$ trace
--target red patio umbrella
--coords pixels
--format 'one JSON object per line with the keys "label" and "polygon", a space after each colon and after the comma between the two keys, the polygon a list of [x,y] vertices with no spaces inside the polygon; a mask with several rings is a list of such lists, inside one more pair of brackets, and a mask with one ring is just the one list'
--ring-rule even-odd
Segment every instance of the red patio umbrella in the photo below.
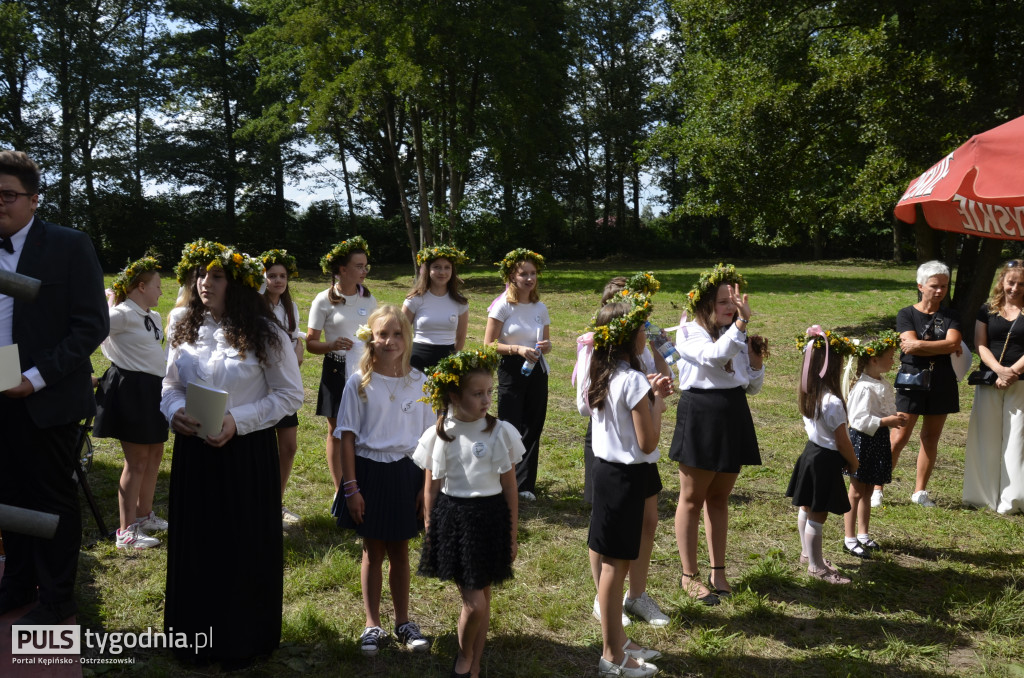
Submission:
{"label": "red patio umbrella", "polygon": [[915,223],[915,205],[920,205],[925,219],[932,228],[990,238],[1024,240],[1024,115],[981,134],[976,135],[910,183],[908,188],[894,209],[896,218],[908,223]]}

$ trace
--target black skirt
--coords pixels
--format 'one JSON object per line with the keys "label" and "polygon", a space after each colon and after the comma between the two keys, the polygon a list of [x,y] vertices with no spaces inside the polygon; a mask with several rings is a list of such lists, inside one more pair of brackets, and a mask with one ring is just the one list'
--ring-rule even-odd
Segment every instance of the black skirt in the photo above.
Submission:
{"label": "black skirt", "polygon": [[458,498],[439,493],[430,513],[430,527],[423,541],[421,558],[418,570],[420,575],[455,581],[460,588],[477,590],[508,580],[513,576],[511,552],[511,514],[503,494],[474,498]]}
{"label": "black skirt", "polygon": [[145,372],[122,370],[112,363],[101,379],[96,391],[97,410],[92,433],[93,438],[113,438],[126,442],[143,445],[165,443],[169,436],[169,426],[160,409],[162,378]]}
{"label": "black skirt", "polygon": [[689,389],[681,392],[677,407],[677,419],[668,458],[681,464],[698,469],[730,473],[738,473],[743,465],[760,465],[761,461],[756,433],[744,390],[738,387],[730,389]]}
{"label": "black skirt", "polygon": [[292,413],[294,414],[287,415],[277,422],[273,427],[275,429],[282,429],[294,427],[297,427],[299,422],[298,420],[297,413]]}
{"label": "black skirt", "polygon": [[442,359],[454,352],[454,344],[448,345],[436,345],[417,342],[413,342],[412,350],[410,360],[411,366],[425,373]]}
{"label": "black skirt", "polygon": [[892,457],[889,428],[881,425],[873,436],[869,436],[855,429],[850,428],[849,433],[859,464],[857,472],[849,475],[858,481],[872,485],[883,485],[891,482],[892,462]]}
{"label": "black skirt", "polygon": [[786,497],[792,497],[792,504],[799,507],[808,506],[812,512],[825,512],[843,515],[851,509],[842,470],[844,460],[838,450],[831,450],[808,441],[794,468],[786,493]]}
{"label": "black skirt", "polygon": [[344,529],[354,529],[361,537],[387,541],[403,541],[413,538],[423,528],[423,521],[417,516],[416,505],[417,495],[424,489],[424,472],[408,457],[395,462],[379,462],[356,455],[355,460],[356,477],[365,505],[363,523],[356,525],[349,512],[342,491],[336,495],[331,512],[337,519],[337,525]]}
{"label": "black skirt", "polygon": [[635,560],[639,554],[645,502],[649,497],[658,493],[662,487],[657,465],[650,463],[626,464],[611,462],[595,457],[592,471],[593,475],[594,497],[588,536],[588,546],[593,551],[607,557],[628,560]]}
{"label": "black skirt", "polygon": [[337,419],[346,380],[346,358],[337,356],[332,353],[324,354],[317,401],[316,414],[332,419]]}
{"label": "black skirt", "polygon": [[[208,648],[176,648],[173,652],[185,661],[242,661],[267,655],[278,647],[282,622],[283,566],[279,464],[275,432],[268,428],[230,439],[223,448],[213,448],[194,436],[175,435],[169,496],[169,522],[164,630],[190,634],[213,634]],[[225,516],[235,516],[227,533],[221,519]]]}

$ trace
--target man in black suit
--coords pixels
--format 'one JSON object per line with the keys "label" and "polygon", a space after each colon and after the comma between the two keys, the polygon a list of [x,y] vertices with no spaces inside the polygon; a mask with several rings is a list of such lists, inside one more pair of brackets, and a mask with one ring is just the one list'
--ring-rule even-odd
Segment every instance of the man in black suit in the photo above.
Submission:
{"label": "man in black suit", "polygon": [[57,624],[75,613],[74,586],[81,539],[81,517],[76,483],[73,476],[79,450],[75,449],[79,422],[95,412],[92,390],[90,356],[107,335],[110,323],[104,296],[102,273],[91,240],[85,233],[35,219],[40,177],[38,166],[23,152],[0,151],[0,268],[41,280],[40,292],[33,303],[0,294],[0,345],[18,344],[22,383],[0,393],[0,503],[56,514],[60,519],[55,536],[49,540],[5,530],[3,537],[7,557],[0,587],[0,614],[38,600],[38,604],[15,624]]}

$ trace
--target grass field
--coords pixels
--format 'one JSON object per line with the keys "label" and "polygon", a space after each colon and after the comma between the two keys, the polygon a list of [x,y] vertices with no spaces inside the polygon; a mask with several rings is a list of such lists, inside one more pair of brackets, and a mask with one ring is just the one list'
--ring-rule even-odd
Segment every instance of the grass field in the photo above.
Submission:
{"label": "grass field", "polygon": [[[881,263],[848,261],[802,264],[742,262],[755,315],[751,331],[768,337],[772,350],[763,391],[750,399],[764,465],[743,470],[731,500],[728,574],[737,594],[714,610],[692,603],[678,588],[680,568],[672,527],[678,489],[677,469],[667,458],[659,464],[665,488],[659,500],[660,522],[648,589],[673,620],[664,630],[637,623],[626,629],[631,637],[666,654],[658,663],[666,676],[1024,676],[1024,532],[1021,519],[963,507],[960,502],[966,432],[973,391],[961,384],[961,413],[949,416],[929,490],[939,507],[930,510],[908,503],[913,488],[916,439],[906,450],[886,495],[886,505],[872,515],[872,533],[885,551],[864,563],[841,551],[842,522],[833,515],[825,525],[825,555],[854,579],[850,587],[835,587],[807,578],[799,564],[795,512],[783,494],[794,462],[805,442],[795,397],[799,361],[792,337],[814,322],[859,337],[894,325],[897,309],[916,301],[913,268]],[[595,676],[601,641],[599,624],[589,615],[594,594],[585,549],[589,507],[582,501],[582,441],[587,421],[576,413],[570,383],[575,343],[599,303],[599,291],[610,276],[652,269],[662,283],[653,320],[663,326],[676,324],[685,292],[709,262],[635,262],[554,264],[541,275],[540,290],[552,316],[550,403],[541,449],[539,501],[521,507],[519,556],[515,580],[495,592],[491,627],[484,659],[485,676]],[[355,640],[364,625],[359,582],[359,541],[336,528],[327,513],[333,492],[323,452],[324,420],[313,416],[321,358],[309,355],[302,369],[307,397],[300,415],[299,451],[284,503],[304,520],[285,537],[284,625],[281,651],[247,673],[262,676],[447,676],[455,653],[458,598],[454,586],[413,576],[412,616],[435,641],[430,655],[416,656],[389,646],[376,659],[361,658]],[[79,570],[80,623],[93,628],[134,631],[162,627],[165,548],[121,554],[108,539],[85,548]],[[90,479],[109,526],[117,524],[116,487],[123,460],[116,442],[98,440]],[[501,287],[493,267],[476,267],[463,274],[471,304],[469,344],[482,340],[487,305]],[[208,675],[216,669],[190,674],[162,651],[136,651],[132,668],[87,668],[87,676],[104,672],[151,676]],[[368,284],[380,302],[400,304],[411,282],[407,268],[375,266]],[[233,543],[232,524],[248,519],[241,505],[234,516],[211,516],[211,528],[224,532],[224,549],[246,549],[260,559],[260,545]],[[291,285],[304,319],[315,294],[327,286],[320,277]],[[157,511],[166,516],[171,447],[169,443],[157,492]],[[661,449],[666,451],[674,421],[674,397],[664,420]],[[170,281],[159,309],[163,317],[173,302],[174,284]],[[86,511],[86,541],[100,536]],[[107,365],[99,351],[93,361],[99,375]],[[384,626],[392,626],[385,586]],[[418,562],[419,540],[414,540],[412,560]],[[217,568],[217,553],[209,553],[210,568]]]}

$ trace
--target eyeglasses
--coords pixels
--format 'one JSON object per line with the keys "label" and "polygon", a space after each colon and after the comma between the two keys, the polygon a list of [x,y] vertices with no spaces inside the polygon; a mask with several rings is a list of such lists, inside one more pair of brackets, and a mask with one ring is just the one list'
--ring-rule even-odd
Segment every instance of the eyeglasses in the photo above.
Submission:
{"label": "eyeglasses", "polygon": [[26,196],[26,197],[34,195],[35,193],[21,192],[10,190],[0,191],[0,197],[5,204],[10,204],[15,202],[19,196]]}
{"label": "eyeglasses", "polygon": [[352,265],[351,267],[361,272],[369,273],[371,269],[371,264],[359,264],[357,265]]}

